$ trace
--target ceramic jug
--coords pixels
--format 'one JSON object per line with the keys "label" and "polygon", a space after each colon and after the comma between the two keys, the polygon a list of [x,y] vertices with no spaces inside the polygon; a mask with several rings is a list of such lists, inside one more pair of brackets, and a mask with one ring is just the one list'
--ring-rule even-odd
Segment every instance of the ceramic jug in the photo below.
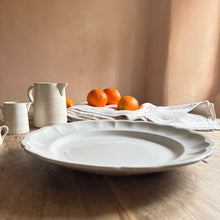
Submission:
{"label": "ceramic jug", "polygon": [[[41,127],[52,125],[60,123],[66,123],[67,121],[67,115],[66,100],[65,89],[67,85],[67,83],[55,83],[41,82],[37,82],[33,84],[35,85],[34,86],[30,86],[28,90],[28,96],[30,100],[33,104],[34,116],[34,127],[40,128]],[[32,94],[32,93],[32,89],[34,92],[34,98]]]}
{"label": "ceramic jug", "polygon": [[9,129],[9,134],[20,134],[29,132],[29,123],[28,112],[30,108],[31,104],[31,102],[24,102],[11,101],[7,102],[4,102],[2,107],[1,105],[0,108],[1,110],[2,108],[3,116],[3,124],[6,125]]}

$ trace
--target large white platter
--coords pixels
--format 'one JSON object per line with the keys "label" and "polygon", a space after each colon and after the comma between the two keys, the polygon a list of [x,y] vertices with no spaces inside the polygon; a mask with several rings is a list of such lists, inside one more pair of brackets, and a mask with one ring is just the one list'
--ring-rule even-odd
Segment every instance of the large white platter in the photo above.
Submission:
{"label": "large white platter", "polygon": [[22,145],[27,153],[46,161],[68,167],[78,170],[100,174],[125,175],[139,174],[163,171],[190,164],[200,161],[212,154],[215,148],[215,144],[206,136],[194,131],[175,127],[138,121],[134,122],[128,121],[78,121],[69,123],[46,127],[40,129],[26,134],[22,142]]}

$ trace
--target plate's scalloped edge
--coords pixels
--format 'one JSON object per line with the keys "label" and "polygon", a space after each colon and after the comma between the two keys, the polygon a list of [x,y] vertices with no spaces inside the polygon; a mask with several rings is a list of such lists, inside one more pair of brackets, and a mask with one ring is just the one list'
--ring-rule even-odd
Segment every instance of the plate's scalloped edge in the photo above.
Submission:
{"label": "plate's scalloped edge", "polygon": [[[210,138],[204,134],[195,131],[191,129],[182,128],[177,126],[160,124],[161,123],[138,121],[116,120],[118,121],[103,120],[95,121],[79,121],[67,123],[44,127],[37,130],[29,133],[25,135],[21,143],[21,145],[25,152],[39,159],[52,163],[74,169],[87,172],[102,174],[107,174],[114,175],[121,174],[127,175],[140,174],[156,172],[164,171],[172,169],[179,167],[196,163],[207,158],[212,155],[216,147],[214,142]],[[69,126],[72,123],[89,123],[100,123],[111,122],[115,124],[120,123],[136,123],[134,124],[140,123],[166,128],[174,128],[172,129],[188,132],[194,135],[200,136],[204,138],[204,143],[206,143],[209,145],[205,149],[205,153],[198,157],[192,160],[185,162],[181,162],[168,165],[157,166],[151,167],[130,167],[108,166],[96,166],[94,165],[69,162],[48,158],[48,155],[41,154],[32,152],[28,143],[32,134],[42,132],[47,129],[53,127]],[[114,126],[118,128],[118,126]]]}

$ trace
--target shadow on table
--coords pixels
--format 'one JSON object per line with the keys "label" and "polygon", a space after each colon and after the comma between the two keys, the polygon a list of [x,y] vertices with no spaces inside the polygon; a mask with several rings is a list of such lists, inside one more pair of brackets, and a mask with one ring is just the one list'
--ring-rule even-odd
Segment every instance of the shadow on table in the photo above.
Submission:
{"label": "shadow on table", "polygon": [[[24,153],[22,149],[15,149],[6,151],[0,161],[0,207],[1,213],[6,213],[7,217],[19,216],[23,219],[47,217],[57,217],[82,219],[82,218],[103,216],[107,214],[116,213],[120,216],[124,209],[128,210],[132,209],[136,209],[143,206],[148,207],[159,200],[164,201],[177,192],[183,188],[180,176],[185,175],[178,169],[167,172],[142,175],[132,176],[105,176],[85,173],[54,165],[34,158]],[[192,184],[186,182],[183,184]]]}

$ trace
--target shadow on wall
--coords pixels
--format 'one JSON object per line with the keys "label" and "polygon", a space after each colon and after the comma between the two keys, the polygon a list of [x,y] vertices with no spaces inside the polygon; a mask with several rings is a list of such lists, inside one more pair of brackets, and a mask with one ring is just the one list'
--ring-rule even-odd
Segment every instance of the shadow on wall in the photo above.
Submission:
{"label": "shadow on wall", "polygon": [[[213,102],[218,90],[219,92],[220,72],[220,50],[219,46],[220,36],[219,28],[220,24],[220,2],[217,0],[212,1],[210,5],[207,1],[196,1],[192,0],[188,1],[176,1],[172,0],[170,15],[169,38],[166,70],[165,71],[164,99],[162,104],[169,105],[173,105],[196,102],[207,100]],[[215,110],[218,111],[218,106]]]}
{"label": "shadow on wall", "polygon": [[[146,102],[150,102],[157,105],[174,105],[197,102],[205,100],[215,101],[217,114],[220,110],[220,100],[219,87],[220,77],[219,70],[220,50],[219,46],[220,35],[218,30],[220,17],[220,1],[214,1],[210,4],[204,1],[199,1],[179,2],[171,0],[161,1],[138,1],[131,7],[132,9],[122,21],[123,30],[119,33],[122,34],[118,59],[118,87],[124,92],[137,97],[141,103]],[[134,29],[129,29],[132,25]]]}
{"label": "shadow on wall", "polygon": [[170,17],[172,4],[172,0],[167,0],[165,1],[152,1],[151,16],[150,32],[149,47],[148,54],[145,67],[146,69],[146,85],[144,91],[146,100],[154,104],[158,105],[162,105],[166,104],[165,101],[165,94],[167,75],[166,77],[167,71],[167,67],[169,56],[169,49],[170,27]]}
{"label": "shadow on wall", "polygon": [[[124,18],[124,28],[121,33],[125,35],[121,38],[120,48],[121,54],[124,53],[123,56],[119,56],[118,75],[119,88],[128,94],[137,97],[140,103],[146,102],[150,102],[158,105],[162,105],[164,101],[164,89],[166,77],[166,68],[168,56],[169,29],[170,19],[171,1],[169,0],[164,1],[156,0],[150,0],[146,1],[136,1],[132,8],[134,10],[128,15],[131,21],[126,24],[125,20],[129,21],[129,18]],[[130,26],[134,26],[132,33],[128,33]],[[125,41],[127,41],[128,47],[125,47],[126,45]],[[125,74],[119,74],[125,71]],[[126,53],[123,52],[126,50]]]}

